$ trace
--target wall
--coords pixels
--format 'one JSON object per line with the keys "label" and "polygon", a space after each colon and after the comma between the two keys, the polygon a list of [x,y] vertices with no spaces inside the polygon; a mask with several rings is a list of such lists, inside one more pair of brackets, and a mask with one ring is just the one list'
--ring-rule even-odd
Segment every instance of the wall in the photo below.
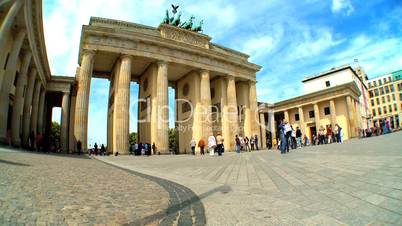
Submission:
{"label": "wall", "polygon": [[353,76],[354,78],[353,72],[349,69],[345,70],[344,70],[334,73],[318,78],[309,81],[303,82],[303,86],[305,94],[314,92],[328,88],[325,83],[326,81],[330,81],[330,87],[333,87],[339,85],[348,83],[354,81]]}

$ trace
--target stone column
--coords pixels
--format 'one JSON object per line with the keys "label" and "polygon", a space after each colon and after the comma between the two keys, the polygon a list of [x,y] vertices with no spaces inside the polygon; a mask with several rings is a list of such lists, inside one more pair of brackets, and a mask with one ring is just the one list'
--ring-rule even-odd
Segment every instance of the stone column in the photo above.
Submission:
{"label": "stone column", "polygon": [[21,141],[20,137],[21,137],[22,118],[24,102],[24,93],[26,88],[27,80],[27,73],[29,65],[31,61],[32,53],[27,51],[24,55],[20,72],[17,78],[16,88],[15,93],[14,100],[14,104],[11,117],[11,132],[12,142],[14,146],[21,146]]}
{"label": "stone column", "polygon": [[[11,7],[5,16],[1,24],[0,29],[0,49],[4,50],[7,34],[8,33],[9,33],[14,22],[16,16],[22,6],[24,2],[24,0],[16,0]],[[3,62],[3,60],[0,61],[1,62]]]}
{"label": "stone column", "polygon": [[4,79],[0,85],[0,140],[6,140],[7,124],[8,117],[9,101],[9,94],[14,82],[16,74],[16,66],[21,48],[26,34],[26,30],[20,30],[17,35],[13,43],[12,49],[9,58],[4,75]]}
{"label": "stone column", "polygon": [[331,124],[333,129],[334,129],[337,122],[336,113],[335,101],[334,100],[330,100],[330,106],[331,120]]}
{"label": "stone column", "polygon": [[113,144],[113,152],[118,152],[121,154],[129,154],[129,119],[130,97],[130,85],[131,77],[132,57],[128,55],[121,56],[120,70],[119,70],[115,92],[114,110],[113,127],[114,125],[113,135],[114,139]]}
{"label": "stone column", "polygon": [[271,133],[272,142],[273,146],[276,145],[276,132],[275,119],[274,112],[275,111],[271,110],[268,112],[269,122],[269,129]]}
{"label": "stone column", "polygon": [[[157,130],[156,128],[157,136],[156,134],[157,139],[155,139],[157,148],[160,153],[169,153],[168,132],[169,132],[168,99],[168,63],[161,61],[158,62],[157,81],[156,80],[157,85],[156,97],[157,107]],[[154,136],[154,134],[151,135]]]}
{"label": "stone column", "polygon": [[73,153],[75,150],[75,146],[76,142],[74,138],[74,125],[75,109],[76,97],[74,91],[75,93],[74,89],[73,92],[71,96],[70,104],[69,121],[69,136],[68,134],[69,139],[69,143],[68,145],[69,149],[69,153]]}
{"label": "stone column", "polygon": [[45,104],[46,90],[44,89],[42,89],[40,95],[39,101],[38,114],[38,133],[44,134],[44,118]]}
{"label": "stone column", "polygon": [[318,133],[320,126],[320,115],[318,103],[314,103],[314,110],[315,122],[316,130]]}
{"label": "stone column", "polygon": [[33,130],[36,136],[37,128],[38,115],[39,101],[41,89],[41,83],[38,79],[37,82],[36,82],[33,96],[32,109],[31,119],[31,123],[30,127],[32,132]]}
{"label": "stone column", "polygon": [[304,115],[303,108],[304,107],[300,106],[298,108],[299,117],[300,129],[302,133],[303,136],[307,134],[305,134],[306,128],[304,120]]}
{"label": "stone column", "polygon": [[62,115],[61,120],[61,128],[60,139],[61,147],[63,152],[68,152],[68,136],[69,116],[69,110],[70,94],[66,92],[64,93],[63,94],[62,100],[61,115]]}
{"label": "stone column", "polygon": [[23,123],[23,146],[27,147],[28,145],[28,139],[30,130],[31,114],[31,110],[32,100],[34,89],[36,79],[37,71],[35,68],[32,68],[29,74],[28,83],[24,104]]}
{"label": "stone column", "polygon": [[288,110],[285,110],[284,113],[284,121],[289,122],[290,123],[289,119],[289,115]]}
{"label": "stone column", "polygon": [[262,149],[266,148],[266,127],[264,113],[260,113],[259,115],[259,119],[260,131],[261,131],[259,140],[261,141],[259,145],[260,148],[261,146],[261,150]]}
{"label": "stone column", "polygon": [[238,118],[237,103],[236,92],[235,79],[233,76],[229,76],[226,80],[226,89],[224,92],[226,98],[224,98],[225,102],[223,105],[222,119],[223,135],[225,141],[224,146],[225,144],[225,149],[230,150],[235,150],[235,135],[238,135],[239,127]]}
{"label": "stone column", "polygon": [[86,151],[88,146],[87,143],[87,138],[88,116],[88,111],[90,88],[91,80],[92,76],[94,59],[95,55],[95,52],[90,50],[84,50],[82,58],[80,70],[79,70],[77,94],[76,99],[74,126],[74,135],[77,142],[81,140],[83,151]]}
{"label": "stone column", "polygon": [[[259,133],[259,116],[257,103],[256,88],[256,82],[252,81],[249,81],[249,95],[248,93],[249,98],[250,116],[250,127],[252,135],[258,135]],[[258,137],[259,140],[261,140],[261,137]]]}
{"label": "stone column", "polygon": [[210,82],[210,78],[209,71],[205,70],[201,70],[200,73],[200,98],[202,114],[201,121],[202,125],[200,126],[202,130],[202,138],[206,141],[208,137],[212,134],[212,129],[211,108],[211,103]]}
{"label": "stone column", "polygon": [[354,130],[355,131],[354,114],[353,106],[351,96],[347,96],[346,99],[348,114],[348,139],[349,139],[355,136]]}

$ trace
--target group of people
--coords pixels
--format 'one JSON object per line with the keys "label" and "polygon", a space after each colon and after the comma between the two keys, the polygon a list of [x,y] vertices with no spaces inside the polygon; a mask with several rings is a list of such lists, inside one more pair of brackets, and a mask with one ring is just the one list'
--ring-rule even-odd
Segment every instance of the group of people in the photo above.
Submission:
{"label": "group of people", "polygon": [[153,152],[154,156],[157,152],[157,148],[154,142],[152,145],[149,143],[145,143],[139,142],[141,143],[135,143],[130,146],[130,150],[129,153],[133,155],[140,156],[150,156]]}
{"label": "group of people", "polygon": [[251,152],[251,150],[259,150],[258,141],[258,136],[256,135],[252,136],[251,135],[249,139],[247,136],[243,138],[241,135],[236,135],[235,139],[236,145],[236,152],[239,153],[244,150],[245,151]]}
{"label": "group of people", "polygon": [[[278,149],[280,149],[282,154],[288,153],[290,149],[295,149],[310,145],[310,141],[306,134],[302,134],[301,129],[297,126],[295,130],[289,122],[285,121],[281,121],[279,124],[278,131],[279,135],[277,139],[278,139]],[[334,143],[342,143],[342,128],[337,124],[335,124],[335,128],[333,130],[332,125],[326,125],[325,129],[324,126],[320,126],[318,133],[314,132],[312,134],[312,138],[311,145],[320,145]]]}
{"label": "group of people", "polygon": [[105,144],[101,144],[101,145],[100,149],[97,143],[95,143],[93,149],[89,149],[88,152],[89,155],[99,155],[103,156],[108,155],[108,154],[104,145]]}
{"label": "group of people", "polygon": [[389,119],[387,118],[378,123],[378,121],[374,123],[374,127],[373,128],[369,128],[365,131],[362,131],[363,134],[360,136],[365,137],[369,137],[373,134],[375,134],[377,136],[384,134],[387,134],[392,132],[391,123]]}

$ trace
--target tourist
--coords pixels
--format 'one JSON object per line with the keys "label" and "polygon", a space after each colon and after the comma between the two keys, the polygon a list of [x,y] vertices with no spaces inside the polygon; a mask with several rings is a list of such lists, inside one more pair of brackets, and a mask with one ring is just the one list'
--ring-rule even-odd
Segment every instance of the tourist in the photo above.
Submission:
{"label": "tourist", "polygon": [[254,139],[252,135],[249,140],[250,146],[251,146],[251,150],[255,150],[254,145]]}
{"label": "tourist", "polygon": [[145,156],[146,152],[147,148],[148,150],[148,145],[149,144],[145,143],[144,144],[141,151],[141,155],[144,156]]}
{"label": "tourist", "polygon": [[94,148],[94,152],[97,157],[98,154],[98,146],[96,142],[95,141]]}
{"label": "tourist", "polygon": [[148,143],[146,153],[147,153],[147,157],[149,157],[151,154],[151,145],[152,144]]}
{"label": "tourist", "polygon": [[102,144],[100,149],[101,155],[105,156],[106,154],[106,150],[104,144]]}
{"label": "tourist", "polygon": [[335,127],[338,128],[338,134],[337,141],[340,143],[342,143],[342,128],[337,124],[336,123]]}
{"label": "tourist", "polygon": [[256,150],[259,150],[258,141],[258,137],[256,134],[254,138],[254,142],[255,144]]}
{"label": "tourist", "polygon": [[339,132],[339,128],[338,124],[335,124],[335,127],[333,132],[334,136],[334,142],[338,143],[339,142],[338,137]]}
{"label": "tourist", "polygon": [[215,137],[211,134],[208,138],[208,148],[210,156],[214,156],[215,152],[214,154],[216,146],[216,141]]}
{"label": "tourist", "polygon": [[296,133],[296,132],[292,126],[291,127],[292,131],[291,132],[291,147],[292,149],[296,149],[297,148]]}
{"label": "tourist", "polygon": [[224,140],[222,136],[220,134],[219,132],[216,138],[217,144],[217,148],[218,156],[222,156],[223,150],[223,146]]}
{"label": "tourist", "polygon": [[328,125],[330,126],[327,126],[327,134],[326,132],[328,141],[327,143],[329,144],[332,143],[332,125]]}
{"label": "tourist", "polygon": [[290,139],[291,135],[292,129],[289,123],[290,122],[286,122],[286,120],[284,125],[285,133],[285,137],[286,143],[285,141],[286,147],[285,145],[286,151],[287,152],[289,152]]}
{"label": "tourist", "polygon": [[247,151],[251,152],[250,145],[249,146],[249,141],[250,141],[248,137],[246,135],[245,140],[245,149],[246,153]]}
{"label": "tourist", "polygon": [[190,144],[191,150],[193,155],[195,155],[196,141],[193,137],[191,141],[190,140]]}
{"label": "tourist", "polygon": [[280,121],[280,124],[278,128],[279,134],[279,140],[278,144],[280,145],[281,154],[285,154],[286,152],[287,141],[286,136],[285,123],[282,121]]}
{"label": "tourist", "polygon": [[325,136],[325,130],[323,126],[321,125],[319,129],[318,136],[318,145],[323,144],[324,144]]}
{"label": "tourist", "polygon": [[302,146],[302,135],[301,131],[299,127],[296,127],[296,137],[297,147],[301,148]]}
{"label": "tourist", "polygon": [[77,149],[78,155],[81,155],[82,146],[82,142],[79,140],[78,140],[76,145]]}
{"label": "tourist", "polygon": [[205,141],[201,138],[198,143],[198,147],[200,148],[200,154],[203,155],[205,154],[204,150],[205,146]]}
{"label": "tourist", "polygon": [[269,130],[267,133],[266,145],[268,149],[271,149],[272,147],[272,134]]}
{"label": "tourist", "polygon": [[245,143],[243,138],[240,134],[239,136],[240,143],[241,147],[240,150],[242,151],[244,148],[244,143]]}
{"label": "tourist", "polygon": [[[239,138],[237,134],[235,137],[236,151],[238,154],[240,153],[241,143]],[[252,143],[252,147],[253,149],[253,145]],[[251,139],[250,142],[251,144]]]}
{"label": "tourist", "polygon": [[390,120],[388,119],[386,119],[386,125],[387,133],[391,133],[392,131],[391,132]]}
{"label": "tourist", "polygon": [[157,151],[157,147],[156,146],[154,141],[152,145],[153,155],[156,155]]}
{"label": "tourist", "polygon": [[307,136],[305,135],[304,134],[303,140],[303,144],[304,146],[308,146],[309,144],[309,140]]}

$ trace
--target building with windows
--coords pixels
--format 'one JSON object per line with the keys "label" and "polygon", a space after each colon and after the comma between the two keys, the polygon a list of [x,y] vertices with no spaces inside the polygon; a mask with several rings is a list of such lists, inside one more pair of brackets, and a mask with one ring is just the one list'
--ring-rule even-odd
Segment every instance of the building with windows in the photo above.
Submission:
{"label": "building with windows", "polygon": [[343,66],[334,68],[306,78],[303,81],[304,94],[300,96],[278,102],[270,105],[261,103],[259,107],[261,115],[262,113],[267,122],[263,127],[272,133],[274,143],[277,136],[277,128],[281,120],[288,121],[295,130],[298,126],[311,142],[313,134],[317,132],[320,127],[332,126],[333,129],[337,123],[343,130],[343,139],[347,140],[351,138],[359,136],[359,131],[370,126],[371,121],[370,108],[368,101],[368,90],[365,82],[368,78],[360,67],[354,68],[348,64]]}
{"label": "building with windows", "polygon": [[370,105],[374,123],[381,123],[385,119],[389,119],[392,128],[394,129],[401,128],[402,112],[402,70],[394,72],[377,77],[366,81],[369,91]]}

